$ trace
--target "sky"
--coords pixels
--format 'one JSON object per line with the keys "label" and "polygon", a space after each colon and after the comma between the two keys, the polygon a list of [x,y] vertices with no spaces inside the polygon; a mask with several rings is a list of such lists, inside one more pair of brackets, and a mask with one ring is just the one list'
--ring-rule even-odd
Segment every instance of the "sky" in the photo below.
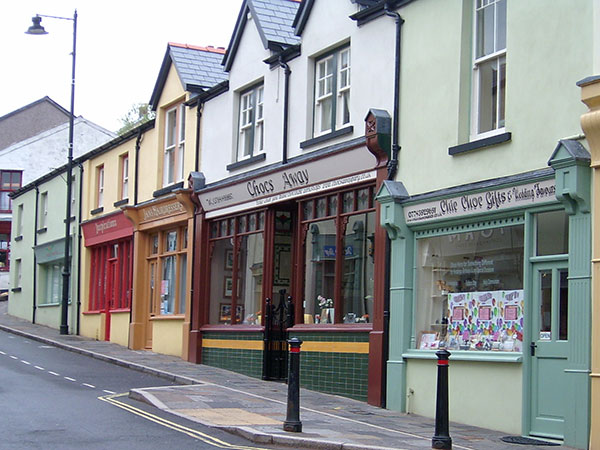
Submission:
{"label": "sky", "polygon": [[202,46],[227,47],[243,0],[170,0],[161,2],[154,0],[1,0],[0,8],[0,117],[45,96],[49,97],[69,111],[70,105],[71,74],[73,35],[73,20],[42,18],[42,25],[49,34],[37,36],[24,34],[36,14],[73,18],[74,10],[78,12],[75,96],[75,115],[83,117],[111,131],[121,128],[121,120],[134,104],[149,101],[169,42]]}

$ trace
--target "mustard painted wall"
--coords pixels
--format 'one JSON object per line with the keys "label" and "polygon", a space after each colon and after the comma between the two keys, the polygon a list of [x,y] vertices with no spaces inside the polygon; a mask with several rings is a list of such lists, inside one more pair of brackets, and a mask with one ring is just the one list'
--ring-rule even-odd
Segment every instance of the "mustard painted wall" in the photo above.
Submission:
{"label": "mustard painted wall", "polygon": [[184,318],[175,318],[152,320],[152,327],[153,336],[152,341],[152,351],[159,353],[182,357],[183,345],[183,329],[182,329]]}
{"label": "mustard painted wall", "polygon": [[104,340],[105,333],[104,322],[104,318],[105,314],[82,314],[80,318],[80,335],[86,337],[98,340]]}
{"label": "mustard painted wall", "polygon": [[110,342],[112,342],[126,347],[128,346],[129,332],[129,322],[130,312],[120,312],[118,313],[112,313],[111,316]]}
{"label": "mustard painted wall", "polygon": [[[472,362],[462,361],[450,361],[449,372],[449,413],[451,422],[467,424],[519,435],[521,434],[522,377],[522,365],[518,363],[495,363],[479,361]],[[407,364],[407,412],[433,418],[435,417],[435,394],[437,386],[437,361],[410,359]]]}

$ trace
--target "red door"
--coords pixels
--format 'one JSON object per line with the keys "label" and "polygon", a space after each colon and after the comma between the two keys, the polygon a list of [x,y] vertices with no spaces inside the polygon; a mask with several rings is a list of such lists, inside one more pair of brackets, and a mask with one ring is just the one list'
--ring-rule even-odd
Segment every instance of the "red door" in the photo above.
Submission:
{"label": "red door", "polygon": [[110,340],[111,315],[111,310],[115,308],[116,292],[118,286],[117,277],[118,273],[117,268],[117,259],[108,259],[107,288],[106,290],[107,294],[107,298],[105,304],[105,318],[106,316],[105,325],[105,340],[108,341]]}

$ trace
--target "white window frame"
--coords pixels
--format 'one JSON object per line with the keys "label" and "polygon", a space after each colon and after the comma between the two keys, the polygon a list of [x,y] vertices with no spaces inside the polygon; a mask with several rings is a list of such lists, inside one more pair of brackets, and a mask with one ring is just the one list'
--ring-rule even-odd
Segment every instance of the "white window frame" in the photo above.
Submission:
{"label": "white window frame", "polygon": [[17,215],[16,232],[16,236],[22,236],[23,234],[23,220],[24,208],[24,204],[19,204],[17,208]]}
{"label": "white window frame", "polygon": [[121,155],[121,200],[127,199],[129,192],[128,186],[129,174],[129,153]]}
{"label": "white window frame", "polygon": [[163,175],[163,186],[167,186],[182,180],[184,175],[183,171],[184,167],[185,139],[185,105],[181,103],[165,111],[164,146]]}
{"label": "white window frame", "polygon": [[97,194],[96,203],[96,207],[99,208],[103,207],[104,193],[104,165],[97,166],[97,189],[96,196]]}
{"label": "white window frame", "polygon": [[22,279],[22,270],[21,266],[23,261],[19,258],[15,260],[14,269],[14,287],[16,288],[20,288],[22,287],[21,283]]}
{"label": "white window frame", "polygon": [[239,99],[238,132],[238,142],[237,161],[248,159],[265,151],[264,140],[265,134],[264,103],[264,84],[259,84],[245,91],[240,92]]}
{"label": "white window frame", "polygon": [[41,229],[46,228],[47,224],[48,208],[48,192],[46,191],[41,194],[39,216],[39,221],[38,228]]}
{"label": "white window frame", "polygon": [[[351,116],[350,111],[351,73],[351,55],[350,46],[343,46],[315,59],[314,86],[314,93],[313,133],[315,137],[327,134],[335,131],[350,123]],[[323,117],[326,101],[331,101],[330,118]],[[321,127],[323,122],[328,123],[329,127]],[[345,56],[347,56],[346,64],[342,63]],[[343,111],[347,111],[346,116]]]}
{"label": "white window frame", "polygon": [[[504,133],[505,129],[506,88],[502,89],[504,95],[499,95],[501,91],[501,73],[503,69],[504,83],[506,79],[506,28],[504,32],[504,47],[498,41],[498,4],[503,3],[506,9],[506,0],[473,0],[474,19],[473,24],[473,62],[472,89],[471,140],[481,139]],[[491,129],[479,132],[481,125],[480,120],[482,108],[481,83],[482,72],[481,68],[491,63],[495,65],[496,75],[494,82],[496,86],[496,94],[492,97],[494,105],[490,103],[488,113],[494,113]],[[478,28],[478,12],[486,8],[494,8],[493,19],[493,51],[478,57],[478,47],[480,43],[480,36]],[[504,26],[506,26],[506,13],[504,19]]]}

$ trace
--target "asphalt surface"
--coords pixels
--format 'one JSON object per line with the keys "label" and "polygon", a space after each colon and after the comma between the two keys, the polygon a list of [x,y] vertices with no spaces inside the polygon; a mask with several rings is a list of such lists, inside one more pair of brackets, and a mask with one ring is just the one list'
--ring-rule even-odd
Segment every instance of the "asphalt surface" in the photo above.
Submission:
{"label": "asphalt surface", "polygon": [[[172,415],[246,438],[260,445],[284,445],[297,449],[311,448],[343,450],[391,450],[431,448],[431,438],[434,433],[434,420],[374,407],[365,403],[337,396],[301,389],[300,398],[303,431],[299,433],[284,432],[281,425],[286,418],[287,388],[286,384],[263,381],[209,366],[193,364],[178,358],[146,351],[135,351],[109,342],[93,340],[71,335],[62,337],[57,330],[33,324],[6,314],[6,302],[0,302],[0,329],[91,357],[160,377],[164,380],[183,385],[174,386],[144,387],[130,389],[130,398],[142,401]],[[450,432],[454,449],[504,450],[508,449],[525,450],[549,448],[541,445],[519,445],[506,443],[500,440],[506,433],[458,424],[450,423]],[[553,448],[570,448],[562,446]]]}

